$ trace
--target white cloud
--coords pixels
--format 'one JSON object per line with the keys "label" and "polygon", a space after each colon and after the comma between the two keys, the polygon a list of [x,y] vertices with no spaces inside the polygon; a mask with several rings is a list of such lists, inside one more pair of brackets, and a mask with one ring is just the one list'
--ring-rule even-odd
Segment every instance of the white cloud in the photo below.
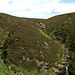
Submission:
{"label": "white cloud", "polygon": [[[17,16],[23,17],[27,17],[42,18],[48,18],[55,15],[59,14],[63,13],[61,14],[71,12],[75,12],[75,3],[74,2],[72,3],[62,3],[62,1],[60,0],[3,0],[5,1],[1,0],[0,1],[0,12],[6,13]],[[52,11],[54,10],[57,12]],[[54,12],[53,14],[51,13]]]}
{"label": "white cloud", "polygon": [[62,13],[70,12],[75,11],[75,4],[69,4],[71,3],[68,4],[64,3],[58,4],[60,3],[54,5],[58,6],[53,8],[57,9],[56,10]]}

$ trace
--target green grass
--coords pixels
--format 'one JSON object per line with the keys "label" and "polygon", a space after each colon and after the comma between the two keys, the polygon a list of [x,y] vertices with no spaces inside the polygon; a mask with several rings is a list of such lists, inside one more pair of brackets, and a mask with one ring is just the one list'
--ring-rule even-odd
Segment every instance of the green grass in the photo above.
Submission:
{"label": "green grass", "polygon": [[15,74],[6,68],[6,66],[1,59],[0,57],[0,75],[15,75]]}
{"label": "green grass", "polygon": [[[0,75],[16,75],[14,73],[7,69],[6,65],[5,65],[1,59],[1,55],[0,56]],[[1,48],[4,46],[4,43],[8,37],[8,33],[9,34],[7,31],[3,31],[5,30],[0,27],[0,48]],[[2,53],[2,49],[1,49],[0,50],[0,54],[3,54]]]}
{"label": "green grass", "polygon": [[38,29],[42,35],[51,40],[53,39],[50,37],[50,36],[43,32],[43,31],[44,30]]}

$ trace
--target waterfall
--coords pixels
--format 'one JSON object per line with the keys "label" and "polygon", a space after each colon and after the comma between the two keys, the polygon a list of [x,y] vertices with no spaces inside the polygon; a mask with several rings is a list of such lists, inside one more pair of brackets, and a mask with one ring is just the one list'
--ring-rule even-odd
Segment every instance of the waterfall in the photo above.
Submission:
{"label": "waterfall", "polygon": [[69,67],[66,67],[66,71],[65,75],[69,75],[68,68]]}

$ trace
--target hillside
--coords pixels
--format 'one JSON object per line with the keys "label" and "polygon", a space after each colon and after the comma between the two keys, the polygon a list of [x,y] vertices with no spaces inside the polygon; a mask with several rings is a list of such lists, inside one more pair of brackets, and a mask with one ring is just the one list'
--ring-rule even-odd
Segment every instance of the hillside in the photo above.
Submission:
{"label": "hillside", "polygon": [[75,12],[73,13],[69,13],[56,16],[53,17],[45,20],[44,23],[46,26],[45,32],[54,39],[59,41],[60,43],[65,44],[67,48],[68,48],[70,52],[70,56],[72,57],[68,58],[72,61],[71,62],[69,69],[69,73],[70,72],[73,74],[75,74]]}
{"label": "hillside", "polygon": [[41,22],[45,21],[41,19],[34,19],[22,18],[16,17],[9,15],[1,13],[0,14],[0,41],[3,43],[0,43],[0,51],[2,52],[2,56],[1,57],[4,62],[8,68],[11,67],[10,70],[14,71],[14,73],[19,72],[23,72],[21,73],[28,75],[26,74],[30,75],[34,74],[38,75],[38,74],[40,75],[40,72],[44,73],[42,72],[48,73],[47,71],[51,68],[54,63],[58,61],[61,55],[60,53],[62,49],[61,50],[60,44],[59,44],[53,40],[52,40],[50,36],[49,36],[45,33],[44,32],[42,29],[42,28],[45,29],[44,24]]}

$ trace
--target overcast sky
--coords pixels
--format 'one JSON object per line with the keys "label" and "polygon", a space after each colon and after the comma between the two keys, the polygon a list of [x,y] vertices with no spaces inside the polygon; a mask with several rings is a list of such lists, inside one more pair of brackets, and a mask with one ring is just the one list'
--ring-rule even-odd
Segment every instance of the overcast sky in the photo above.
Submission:
{"label": "overcast sky", "polygon": [[53,16],[66,13],[75,12],[75,0],[0,0],[0,11],[1,13],[5,13],[10,14],[16,16],[23,17],[38,18],[45,18],[45,19]]}

